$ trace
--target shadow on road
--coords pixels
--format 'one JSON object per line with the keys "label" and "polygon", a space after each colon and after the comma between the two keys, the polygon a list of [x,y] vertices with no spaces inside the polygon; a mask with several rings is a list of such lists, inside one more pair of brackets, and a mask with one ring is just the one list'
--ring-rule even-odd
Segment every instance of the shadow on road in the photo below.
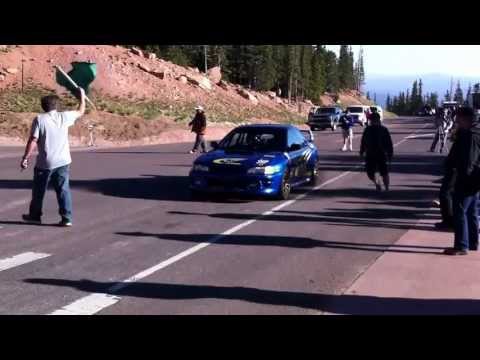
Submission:
{"label": "shadow on road", "polygon": [[[437,155],[425,154],[401,154],[397,155],[394,155],[390,169],[390,173],[395,174],[408,174],[442,176],[443,170],[442,161],[443,157]],[[321,171],[344,171],[365,172],[364,165],[364,161],[357,153],[347,154],[340,153],[338,154],[321,155],[318,169]]]}
{"label": "shadow on road", "polygon": [[225,300],[236,300],[265,305],[284,306],[321,311],[330,313],[354,315],[447,315],[480,314],[480,301],[475,299],[425,299],[382,297],[363,295],[337,295],[275,290],[269,290],[246,287],[239,287],[154,283],[140,282],[132,283],[115,292],[108,290],[119,283],[112,282],[100,282],[88,280],[71,280],[40,278],[31,278],[23,281],[27,283],[51,286],[70,287],[88,293],[103,293],[121,296],[155,299],[172,300],[214,299]]}
{"label": "shadow on road", "polygon": [[[147,200],[180,201],[192,201],[189,189],[189,177],[183,176],[142,175],[142,177],[128,178],[119,178],[92,180],[71,180],[70,185],[72,189],[76,189],[100,193],[106,196]],[[0,189],[31,189],[33,182],[30,180],[0,180]],[[212,196],[207,199],[211,202],[226,203],[244,203],[254,200],[246,198],[231,198],[224,196]]]}
{"label": "shadow on road", "polygon": [[210,234],[159,234],[140,232],[118,232],[115,234],[133,237],[152,237],[161,240],[167,240],[198,243],[213,243],[223,245],[267,246],[272,246],[307,249],[312,248],[326,248],[378,252],[412,253],[433,254],[441,254],[441,250],[445,247],[418,246],[409,246],[390,244],[382,244],[341,242],[314,240],[310,238],[300,237],[276,236],[254,235],[226,235],[215,241],[216,235]]}

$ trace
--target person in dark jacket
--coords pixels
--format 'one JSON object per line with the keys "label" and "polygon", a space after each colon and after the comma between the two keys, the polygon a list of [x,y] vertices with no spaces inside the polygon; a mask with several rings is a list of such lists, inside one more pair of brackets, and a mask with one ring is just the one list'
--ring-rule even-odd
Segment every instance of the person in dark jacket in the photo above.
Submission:
{"label": "person in dark jacket", "polygon": [[196,134],[196,138],[195,143],[193,149],[189,152],[192,154],[198,151],[198,149],[201,145],[202,152],[206,152],[206,147],[205,136],[207,124],[206,117],[202,106],[195,107],[196,113],[193,119],[189,124],[192,129],[191,131]]}
{"label": "person in dark jacket", "polygon": [[347,110],[340,118],[339,122],[342,129],[343,139],[344,144],[341,150],[343,151],[347,151],[347,146],[348,144],[348,149],[349,151],[353,151],[353,132],[354,122],[350,115],[350,114]]}
{"label": "person in dark jacket", "polygon": [[469,251],[476,251],[478,248],[479,236],[478,232],[479,224],[478,220],[479,184],[480,148],[480,123],[476,121],[473,109],[465,107],[457,109],[456,116],[458,127],[455,141],[447,158],[447,167],[456,170],[457,175],[453,197],[454,239],[454,244],[453,248],[445,249],[444,253],[447,255],[466,255]]}
{"label": "person in dark jacket", "polygon": [[377,173],[382,177],[386,192],[389,190],[390,183],[388,167],[388,162],[390,162],[393,156],[393,146],[391,137],[388,129],[381,124],[380,114],[374,112],[371,119],[371,125],[364,130],[361,142],[360,154],[363,158],[365,154],[365,165],[368,178],[373,181],[378,191],[382,190],[380,182]]}

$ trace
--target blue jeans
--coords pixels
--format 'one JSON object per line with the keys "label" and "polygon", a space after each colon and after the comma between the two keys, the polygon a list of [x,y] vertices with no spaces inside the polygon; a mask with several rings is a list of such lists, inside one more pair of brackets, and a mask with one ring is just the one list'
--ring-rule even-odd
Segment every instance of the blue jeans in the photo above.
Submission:
{"label": "blue jeans", "polygon": [[29,215],[35,219],[41,219],[42,214],[43,202],[49,184],[52,185],[56,193],[59,209],[59,213],[62,219],[70,221],[72,220],[72,205],[71,194],[69,186],[69,165],[49,170],[34,168],[34,174],[32,195],[32,199],[30,206]]}
{"label": "blue jeans", "polygon": [[479,238],[478,203],[479,201],[479,197],[478,193],[473,195],[466,195],[459,193],[455,193],[453,197],[453,207],[454,227],[455,233],[454,248],[462,250],[475,250],[478,248]]}

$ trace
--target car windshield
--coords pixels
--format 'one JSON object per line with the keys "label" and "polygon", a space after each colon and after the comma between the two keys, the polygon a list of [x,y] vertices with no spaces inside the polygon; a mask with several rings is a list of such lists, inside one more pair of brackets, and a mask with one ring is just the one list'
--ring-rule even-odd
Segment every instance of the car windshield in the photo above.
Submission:
{"label": "car windshield", "polygon": [[351,113],[361,113],[363,112],[363,108],[361,107],[348,107],[347,110],[348,111]]}
{"label": "car windshield", "polygon": [[319,114],[334,114],[335,112],[335,108],[319,108],[316,113]]}
{"label": "car windshield", "polygon": [[248,129],[241,129],[235,130],[222,140],[219,145],[220,148],[226,151],[263,152],[285,151],[286,145],[286,130],[282,129],[272,129],[250,128]]}

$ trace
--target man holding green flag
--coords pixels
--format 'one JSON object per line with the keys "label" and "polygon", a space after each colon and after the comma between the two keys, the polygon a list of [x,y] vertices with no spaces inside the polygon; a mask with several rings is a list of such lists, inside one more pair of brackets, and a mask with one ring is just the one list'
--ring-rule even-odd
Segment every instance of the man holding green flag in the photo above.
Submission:
{"label": "man holding green flag", "polygon": [[24,171],[29,165],[29,160],[35,148],[38,147],[38,154],[34,171],[32,198],[28,214],[23,215],[23,219],[30,223],[41,224],[42,210],[44,197],[50,182],[56,192],[59,208],[59,213],[61,217],[60,226],[67,227],[72,226],[72,203],[69,182],[69,172],[71,160],[68,135],[68,128],[74,125],[75,121],[85,114],[85,92],[80,86],[76,91],[76,97],[80,99],[80,104],[77,111],[57,112],[58,96],[54,95],[45,96],[41,100],[41,105],[44,112],[35,118],[32,125],[30,138],[26,146],[25,153],[21,162],[21,167]]}

